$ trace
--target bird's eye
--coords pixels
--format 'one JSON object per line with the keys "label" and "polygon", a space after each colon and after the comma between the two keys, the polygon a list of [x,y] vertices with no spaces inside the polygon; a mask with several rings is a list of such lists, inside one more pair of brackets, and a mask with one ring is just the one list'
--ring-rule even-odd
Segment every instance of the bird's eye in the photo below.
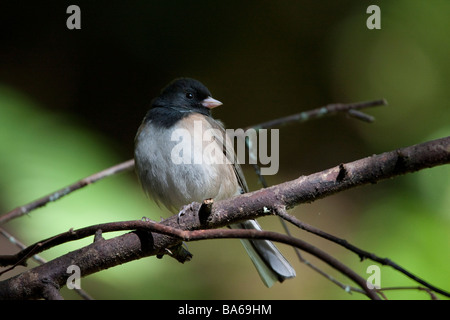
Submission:
{"label": "bird's eye", "polygon": [[193,93],[189,92],[186,93],[186,98],[191,99],[193,99],[194,96]]}

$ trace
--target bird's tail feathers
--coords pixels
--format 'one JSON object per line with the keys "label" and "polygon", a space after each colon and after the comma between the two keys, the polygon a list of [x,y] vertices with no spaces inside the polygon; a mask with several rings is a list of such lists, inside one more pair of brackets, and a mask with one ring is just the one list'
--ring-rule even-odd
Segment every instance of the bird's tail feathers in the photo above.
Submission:
{"label": "bird's tail feathers", "polygon": [[[292,278],[296,276],[295,270],[272,242],[267,240],[257,240],[241,239],[242,244],[250,257],[265,285],[270,288],[277,281],[282,282],[286,279]],[[251,229],[262,230],[259,224],[254,220],[248,220],[241,223],[229,225],[231,228],[238,229]]]}

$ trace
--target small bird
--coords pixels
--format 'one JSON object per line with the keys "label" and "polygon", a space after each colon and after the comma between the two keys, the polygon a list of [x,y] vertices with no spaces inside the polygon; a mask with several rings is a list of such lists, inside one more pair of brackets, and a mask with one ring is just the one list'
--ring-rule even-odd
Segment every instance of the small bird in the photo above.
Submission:
{"label": "small bird", "polygon": [[[236,157],[231,139],[227,134],[222,123],[211,116],[211,109],[221,105],[221,102],[213,98],[209,90],[199,81],[189,78],[179,78],[168,84],[152,102],[150,109],[144,118],[135,138],[135,149],[134,153],[136,173],[143,189],[156,203],[161,204],[174,213],[178,212],[182,206],[212,198],[217,201],[230,198],[248,191],[247,183]],[[241,239],[243,244],[265,285],[270,288],[275,282],[295,277],[295,271],[272,242],[265,240],[253,240]],[[232,228],[251,229],[262,230],[256,220],[249,220],[229,226]]]}

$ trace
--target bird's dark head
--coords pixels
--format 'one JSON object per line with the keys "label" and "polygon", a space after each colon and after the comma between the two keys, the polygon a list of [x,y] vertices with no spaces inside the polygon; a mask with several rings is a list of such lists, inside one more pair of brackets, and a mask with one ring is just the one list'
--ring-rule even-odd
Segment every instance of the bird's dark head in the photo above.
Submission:
{"label": "bird's dark head", "polygon": [[171,82],[161,91],[160,95],[153,100],[151,107],[143,122],[152,121],[156,125],[168,128],[195,111],[196,112],[211,117],[211,109],[222,104],[221,102],[212,98],[209,89],[200,82],[191,78],[178,78]]}
{"label": "bird's dark head", "polygon": [[207,87],[197,80],[190,78],[180,78],[174,80],[165,87],[157,98],[153,101],[152,105],[157,106],[168,107],[180,109],[184,109],[205,114],[210,115],[210,109],[218,106],[222,104],[220,101],[213,99],[211,94]]}

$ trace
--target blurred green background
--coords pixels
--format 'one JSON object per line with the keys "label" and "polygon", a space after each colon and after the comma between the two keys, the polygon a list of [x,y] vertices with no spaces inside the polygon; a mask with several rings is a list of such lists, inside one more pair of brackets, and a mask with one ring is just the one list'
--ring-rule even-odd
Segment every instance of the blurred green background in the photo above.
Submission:
{"label": "blurred green background", "polygon": [[[66,25],[68,1],[0,3],[0,212],[4,213],[105,168],[132,158],[134,135],[154,96],[173,78],[184,76],[194,77],[206,84],[216,98],[225,103],[213,113],[231,128],[239,128],[336,102],[352,102],[386,98],[390,105],[366,111],[377,118],[373,125],[338,116],[283,128],[280,132],[280,170],[276,176],[266,177],[271,185],[364,157],[450,135],[450,40],[450,1],[296,1],[76,1],[81,10],[81,30],[67,30]],[[441,166],[346,192],[291,210],[298,218],[378,255],[389,258],[436,286],[450,290],[450,166]],[[264,287],[238,240],[214,240],[187,244],[195,259],[183,266],[167,256],[160,260],[153,257],[125,264],[82,279],[81,286],[94,297],[102,299],[366,299],[358,293],[348,294],[298,261],[290,247],[279,246],[296,268],[297,277],[268,289]],[[168,214],[143,196],[133,172],[128,172],[99,182],[3,226],[27,245],[66,230],[99,223],[148,217],[156,220]],[[364,276],[370,261],[359,262],[358,257],[334,245],[293,228],[293,233],[329,252]],[[381,287],[418,285],[387,267],[381,267]],[[366,7],[376,3],[381,9],[381,30],[368,30]],[[48,260],[89,243],[90,239],[58,247],[42,254]],[[386,293],[390,299],[429,299],[426,293],[411,290]],[[260,188],[252,168],[243,166],[251,190]],[[304,256],[344,283],[354,284],[311,257]],[[259,220],[266,229],[281,230],[279,222],[273,217]],[[16,252],[15,248],[1,237],[0,254]],[[64,289],[65,298],[78,298],[73,292]]]}

